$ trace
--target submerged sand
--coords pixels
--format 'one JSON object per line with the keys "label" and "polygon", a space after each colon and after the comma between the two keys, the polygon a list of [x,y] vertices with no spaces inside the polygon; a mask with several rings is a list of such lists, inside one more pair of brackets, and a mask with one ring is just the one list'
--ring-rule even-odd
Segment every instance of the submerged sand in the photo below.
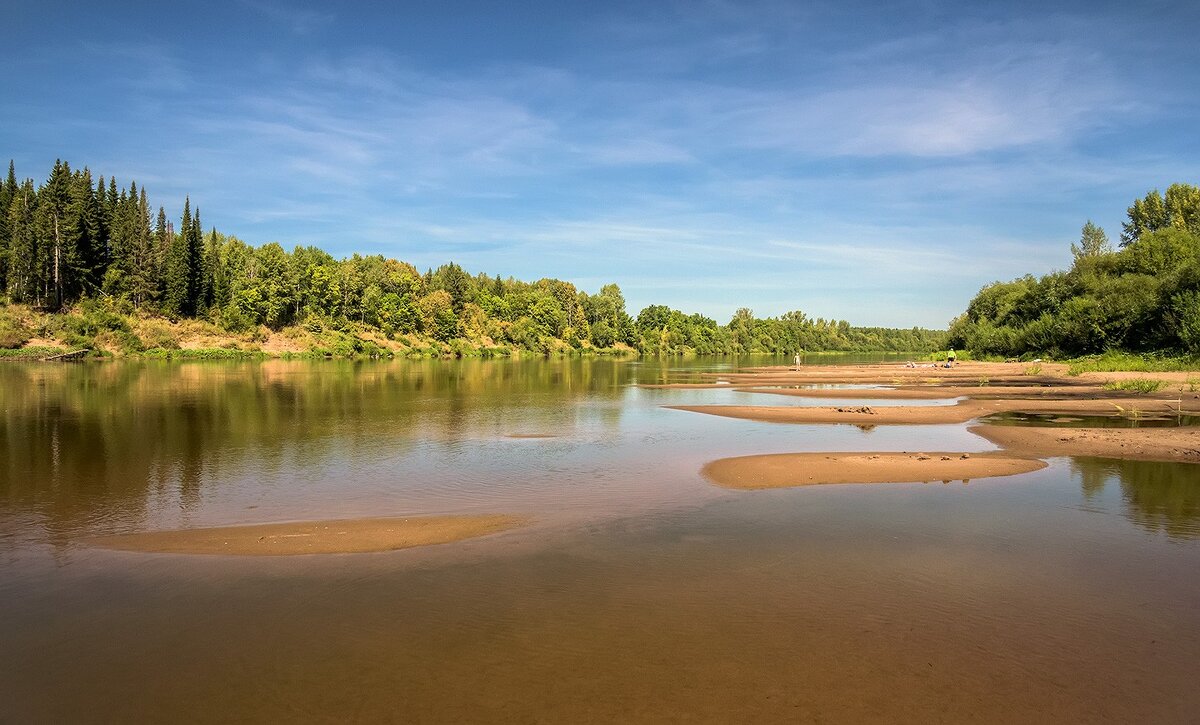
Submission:
{"label": "submerged sand", "polygon": [[724,487],[745,490],[843,483],[890,483],[964,480],[1020,474],[1044,468],[1047,464],[1041,460],[1022,458],[1002,453],[916,452],[875,452],[871,453],[791,453],[743,456],[717,460],[706,465],[701,471],[710,481]]}
{"label": "submerged sand", "polygon": [[151,553],[210,554],[265,556],[375,552],[447,543],[504,531],[524,524],[526,520],[508,515],[462,515],[315,521],[143,532],[95,538],[90,543],[102,548]]}

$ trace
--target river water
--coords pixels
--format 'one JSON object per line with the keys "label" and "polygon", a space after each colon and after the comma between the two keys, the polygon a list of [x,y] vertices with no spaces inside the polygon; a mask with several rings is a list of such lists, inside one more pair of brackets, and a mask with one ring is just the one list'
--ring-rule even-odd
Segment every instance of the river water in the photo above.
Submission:
{"label": "river water", "polygon": [[[737,493],[712,486],[698,472],[711,459],[756,453],[838,450],[989,450],[992,446],[958,426],[797,426],[720,418],[661,407],[697,403],[829,405],[827,401],[718,390],[645,389],[634,384],[694,380],[697,372],[729,369],[729,361],[502,361],[0,364],[0,722],[291,721],[497,722],[660,721],[1194,722],[1200,701],[1195,675],[1200,649],[1200,477],[1192,465],[1061,458],[1034,474],[972,482],[827,486]],[[499,535],[433,547],[369,554],[281,557],[195,556],[109,551],[88,544],[96,536],[150,530],[282,521],[443,513],[507,513],[530,517],[531,525]]]}

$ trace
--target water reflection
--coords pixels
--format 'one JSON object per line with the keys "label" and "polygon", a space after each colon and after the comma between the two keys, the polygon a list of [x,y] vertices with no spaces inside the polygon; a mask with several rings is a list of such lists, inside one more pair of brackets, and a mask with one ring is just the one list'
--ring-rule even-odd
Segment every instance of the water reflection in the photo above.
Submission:
{"label": "water reflection", "polygon": [[495,438],[511,432],[569,430],[580,423],[577,403],[583,399],[601,402],[586,408],[586,425],[612,428],[620,424],[621,406],[602,404],[618,399],[635,370],[617,361],[483,361],[388,363],[273,361],[250,363],[133,363],[0,366],[0,512],[32,509],[43,516],[49,533],[60,526],[68,530],[110,514],[136,518],[148,508],[167,506],[186,510],[198,508],[208,486],[240,476],[303,478],[307,469],[374,456],[401,456],[424,445],[450,446],[467,438]]}
{"label": "water reflection", "polygon": [[1200,538],[1200,473],[1196,464],[1091,458],[1076,458],[1071,461],[1072,472],[1078,479],[1085,498],[1092,503],[1102,501],[1111,484],[1115,484],[1124,507],[1124,513],[1130,521],[1152,533],[1161,532],[1172,538],[1183,539]]}

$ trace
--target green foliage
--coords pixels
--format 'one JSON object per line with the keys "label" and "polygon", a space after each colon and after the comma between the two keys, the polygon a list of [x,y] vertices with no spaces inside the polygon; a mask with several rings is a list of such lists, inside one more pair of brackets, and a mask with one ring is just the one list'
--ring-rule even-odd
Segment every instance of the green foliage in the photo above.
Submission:
{"label": "green foliage", "polygon": [[[40,188],[30,180],[18,185],[14,167],[0,189],[0,287],[14,302],[61,311],[45,332],[69,344],[172,357],[186,356],[170,326],[148,326],[144,321],[156,314],[175,320],[204,319],[243,341],[265,341],[272,331],[298,330],[320,355],[358,357],[390,354],[381,341],[405,354],[432,356],[504,355],[523,351],[546,355],[581,354],[599,351],[670,355],[794,354],[801,350],[870,350],[927,351],[944,347],[943,332],[851,327],[846,321],[811,319],[799,311],[761,320],[744,308],[727,324],[653,304],[631,317],[621,288],[610,283],[592,295],[563,280],[543,279],[533,282],[470,274],[452,262],[421,275],[412,265],[377,255],[336,259],[314,246],[288,250],[274,242],[255,247],[214,230],[203,232],[199,211],[188,196],[175,228],[162,208],[153,216],[145,188],[133,183],[122,189],[112,178],[93,181],[89,170],[76,171],[60,160]],[[0,341],[24,345],[31,335],[12,325],[0,328]],[[137,313],[140,338],[123,319]],[[1180,297],[1176,308],[1189,311],[1191,298]],[[98,298],[109,301],[103,308],[93,305]]]}
{"label": "green foliage", "polygon": [[14,315],[8,313],[5,308],[0,307],[0,349],[19,348],[25,345],[33,335],[33,331],[25,322]]}
{"label": "green foliage", "polygon": [[1106,382],[1103,387],[1108,390],[1124,391],[1144,393],[1152,393],[1157,391],[1164,385],[1163,381],[1145,378],[1123,380]]}
{"label": "green foliage", "polygon": [[1086,372],[1107,372],[1122,371],[1145,372],[1167,372],[1200,370],[1200,357],[1175,357],[1152,355],[1138,355],[1116,351],[1110,351],[1102,355],[1090,356],[1070,361],[1068,374],[1074,376]]}
{"label": "green foliage", "polygon": [[979,354],[1013,357],[1034,354],[1050,357],[1093,355],[1112,350],[1146,353],[1156,351],[1195,354],[1200,352],[1200,225],[1200,190],[1179,183],[1170,187],[1166,198],[1154,191],[1130,207],[1121,250],[1112,251],[1102,230],[1090,222],[1085,225],[1079,243],[1071,245],[1075,263],[1069,271],[986,285],[969,304],[965,313],[951,323],[949,344],[968,348]]}
{"label": "green foliage", "polygon": [[38,346],[29,346],[31,347],[11,348],[4,348],[0,347],[0,358],[15,360],[35,360],[68,352],[67,349],[60,347]]}

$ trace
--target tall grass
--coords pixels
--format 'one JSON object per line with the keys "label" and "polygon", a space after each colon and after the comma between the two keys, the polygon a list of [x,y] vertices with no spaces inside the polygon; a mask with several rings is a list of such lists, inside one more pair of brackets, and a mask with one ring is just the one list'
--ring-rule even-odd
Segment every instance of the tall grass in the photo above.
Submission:
{"label": "tall grass", "polygon": [[1150,372],[1200,371],[1200,357],[1177,357],[1153,355],[1142,355],[1120,352],[1109,352],[1102,355],[1079,358],[1070,362],[1068,374],[1073,376],[1086,372],[1113,372],[1117,371]]}
{"label": "tall grass", "polygon": [[1165,385],[1163,381],[1145,378],[1132,379],[1106,382],[1103,387],[1108,390],[1114,390],[1144,393],[1152,393],[1157,391]]}

